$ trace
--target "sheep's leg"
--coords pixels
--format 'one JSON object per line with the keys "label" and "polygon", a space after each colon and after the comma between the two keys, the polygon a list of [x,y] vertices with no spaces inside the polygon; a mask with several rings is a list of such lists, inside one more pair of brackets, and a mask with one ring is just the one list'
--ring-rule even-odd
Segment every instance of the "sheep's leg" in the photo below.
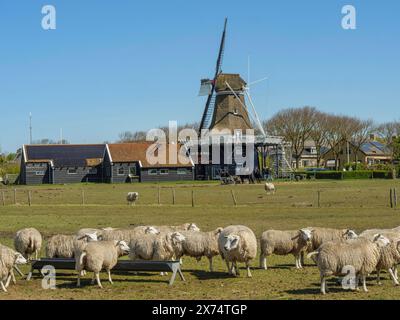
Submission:
{"label": "sheep's leg", "polygon": [[366,275],[364,275],[362,277],[363,289],[365,292],[369,292],[368,291],[366,284]]}
{"label": "sheep's leg", "polygon": [[183,263],[183,261],[181,257],[179,260],[180,265],[184,264]]}
{"label": "sheep's leg", "polygon": [[250,268],[250,265],[248,261],[246,263],[247,273],[247,277],[251,278],[252,276]]}
{"label": "sheep's leg", "polygon": [[6,287],[4,285],[3,281],[0,281],[0,283],[1,287],[4,292],[7,292]]}
{"label": "sheep's leg", "polygon": [[379,269],[375,272],[377,272],[377,283],[378,285],[382,285],[381,281],[380,280],[380,271],[382,270]]}
{"label": "sheep's leg", "polygon": [[99,272],[96,272],[95,274],[97,283],[100,288],[103,288],[100,281]]}
{"label": "sheep's leg", "polygon": [[13,282],[14,285],[16,285],[16,280],[15,275],[13,269],[11,269],[10,272],[11,278]]}
{"label": "sheep's leg", "polygon": [[304,258],[304,252],[303,250],[300,254],[301,264],[303,267],[305,265]]}
{"label": "sheep's leg", "polygon": [[228,270],[228,274],[233,274],[231,272],[231,268],[230,268],[228,260],[225,260],[226,265]]}
{"label": "sheep's leg", "polygon": [[395,285],[397,286],[399,285],[399,281],[397,280],[393,271],[390,267],[388,270],[391,277]]}
{"label": "sheep's leg", "polygon": [[[229,274],[236,276],[236,273],[234,267],[234,262],[232,262],[229,268]],[[229,267],[229,263],[227,263],[228,265]]]}
{"label": "sheep's leg", "polygon": [[321,286],[320,290],[323,295],[327,294],[326,293],[326,278],[323,276],[321,276]]}
{"label": "sheep's leg", "polygon": [[107,270],[108,275],[108,279],[111,284],[113,284],[111,277],[111,275],[110,270]]}
{"label": "sheep's leg", "polygon": [[92,286],[95,282],[96,280],[96,274],[94,271],[93,276],[91,282]]}
{"label": "sheep's leg", "polygon": [[210,272],[213,272],[213,262],[212,257],[207,258],[209,259],[209,268]]}
{"label": "sheep's leg", "polygon": [[240,274],[239,268],[236,261],[234,262],[235,268],[235,272],[238,277]]}
{"label": "sheep's leg", "polygon": [[12,277],[11,278],[11,273],[10,272],[8,276],[7,277],[6,283],[5,286],[7,289],[9,285]]}
{"label": "sheep's leg", "polygon": [[267,259],[265,254],[261,253],[260,256],[260,268],[266,270],[267,270]]}

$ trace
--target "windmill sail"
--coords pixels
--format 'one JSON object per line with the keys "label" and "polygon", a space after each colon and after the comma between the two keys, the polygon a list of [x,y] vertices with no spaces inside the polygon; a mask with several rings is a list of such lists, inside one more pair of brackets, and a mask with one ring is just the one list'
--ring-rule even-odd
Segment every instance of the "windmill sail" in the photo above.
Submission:
{"label": "windmill sail", "polygon": [[221,74],[221,69],[223,58],[225,43],[226,30],[227,22],[227,17],[225,20],[219,51],[216,65],[216,69],[212,84],[211,85],[210,93],[208,95],[207,101],[205,107],[202,117],[200,125],[200,129],[206,129],[209,127],[211,119],[213,115],[216,97],[215,92],[215,82],[217,77],[220,72]]}

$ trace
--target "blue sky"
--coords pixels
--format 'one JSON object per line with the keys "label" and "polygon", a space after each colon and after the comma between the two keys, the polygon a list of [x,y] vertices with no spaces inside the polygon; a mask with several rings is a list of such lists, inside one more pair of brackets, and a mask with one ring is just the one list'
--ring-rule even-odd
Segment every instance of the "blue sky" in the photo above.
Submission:
{"label": "blue sky", "polygon": [[[224,17],[228,17],[228,29],[223,71],[240,73],[247,79],[247,59],[251,56],[251,80],[269,76],[268,80],[252,87],[252,95],[261,118],[267,118],[283,108],[311,105],[330,112],[348,114],[383,121],[400,119],[400,42],[400,1],[392,0],[338,1],[334,0],[228,1],[140,1],[0,0],[0,97],[1,123],[0,146],[3,151],[12,151],[29,141],[28,118],[30,111],[33,115],[33,139],[47,138],[58,139],[61,127],[66,139],[73,143],[92,143],[117,140],[119,132],[127,130],[142,130],[165,124],[171,119],[182,123],[200,121],[206,98],[197,96],[201,77],[212,77]],[[47,4],[55,5],[57,12],[57,30],[44,31],[41,27],[41,7]],[[341,7],[346,4],[353,4],[357,10],[357,30],[342,30],[341,25]]]}

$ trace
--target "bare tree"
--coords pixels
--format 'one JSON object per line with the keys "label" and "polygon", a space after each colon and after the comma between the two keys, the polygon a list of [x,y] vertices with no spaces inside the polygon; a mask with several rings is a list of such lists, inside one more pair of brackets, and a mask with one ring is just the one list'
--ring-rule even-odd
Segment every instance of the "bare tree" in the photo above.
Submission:
{"label": "bare tree", "polygon": [[132,142],[145,141],[146,139],[146,132],[144,131],[137,131],[133,132],[127,131],[125,131],[119,134],[119,141],[117,141],[121,143]]}
{"label": "bare tree", "polygon": [[374,128],[373,122],[371,119],[365,120],[355,119],[355,129],[353,133],[352,141],[354,149],[354,161],[357,165],[358,159],[358,154],[361,149],[362,145],[368,141],[370,137],[370,135]]}
{"label": "bare tree", "polygon": [[400,136],[400,122],[398,121],[393,121],[391,122],[387,122],[382,124],[378,126],[376,131],[385,144],[387,145],[391,152],[391,156],[393,157],[395,152],[395,138]]}
{"label": "bare tree", "polygon": [[313,107],[306,106],[302,108],[291,108],[280,111],[266,123],[267,131],[273,134],[283,136],[286,142],[291,144],[292,153],[296,163],[296,168],[299,168],[299,162],[304,149],[305,141],[310,137],[310,133],[314,129],[316,109]]}
{"label": "bare tree", "polygon": [[316,149],[317,167],[319,167],[321,163],[322,153],[322,149],[327,143],[327,132],[329,117],[329,115],[325,113],[318,111],[316,111],[315,118],[315,122],[313,128],[310,133],[310,137],[313,141],[315,145]]}

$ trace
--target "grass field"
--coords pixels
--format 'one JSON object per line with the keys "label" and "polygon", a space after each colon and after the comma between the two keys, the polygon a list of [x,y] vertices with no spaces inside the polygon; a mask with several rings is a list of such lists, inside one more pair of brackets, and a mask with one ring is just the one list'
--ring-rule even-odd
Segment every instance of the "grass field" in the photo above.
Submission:
{"label": "grass field", "polygon": [[[356,180],[342,181],[276,182],[277,194],[266,196],[262,185],[221,186],[214,183],[197,183],[114,185],[103,184],[97,185],[90,184],[45,186],[18,186],[14,200],[14,187],[0,188],[0,242],[12,246],[12,238],[16,230],[30,226],[35,227],[41,231],[45,238],[55,233],[72,233],[82,227],[128,227],[132,224],[178,224],[186,222],[196,222],[203,231],[233,224],[244,224],[253,229],[258,237],[265,229],[295,229],[308,226],[350,227],[358,231],[373,227],[391,227],[400,225],[400,211],[389,208],[389,189],[400,185],[398,181],[388,180]],[[82,288],[75,288],[76,275],[69,271],[60,271],[57,275],[57,290],[42,290],[40,277],[28,282],[20,279],[16,286],[10,285],[8,293],[0,292],[0,299],[323,299],[400,299],[400,288],[393,287],[388,275],[384,274],[382,286],[376,285],[373,274],[369,281],[369,293],[344,291],[333,282],[329,283],[330,292],[323,298],[319,293],[319,277],[317,268],[309,261],[303,270],[295,270],[293,256],[282,257],[272,256],[267,263],[272,267],[267,271],[258,269],[258,259],[254,261],[253,279],[246,278],[244,269],[238,278],[229,277],[219,256],[215,258],[215,272],[209,274],[207,258],[198,263],[193,258],[185,258],[183,267],[186,283],[177,278],[172,288],[168,286],[168,278],[155,274],[140,273],[136,275],[113,274],[114,285],[110,285],[102,274],[104,290],[90,285],[90,275],[85,278]],[[139,191],[140,198],[136,206],[129,208],[125,202],[125,196],[128,191]],[[32,205],[28,207],[28,193],[30,189]],[[233,203],[231,190],[233,190],[237,203],[236,207]],[[172,189],[175,189],[175,204],[172,204]],[[194,193],[194,207],[192,207],[192,189]],[[320,190],[320,203],[318,207],[318,190]],[[82,202],[82,190],[84,190],[84,206]],[[23,272],[27,271],[29,266],[23,266]],[[161,205],[157,204],[159,192]],[[4,192],[4,207],[1,196]]]}

